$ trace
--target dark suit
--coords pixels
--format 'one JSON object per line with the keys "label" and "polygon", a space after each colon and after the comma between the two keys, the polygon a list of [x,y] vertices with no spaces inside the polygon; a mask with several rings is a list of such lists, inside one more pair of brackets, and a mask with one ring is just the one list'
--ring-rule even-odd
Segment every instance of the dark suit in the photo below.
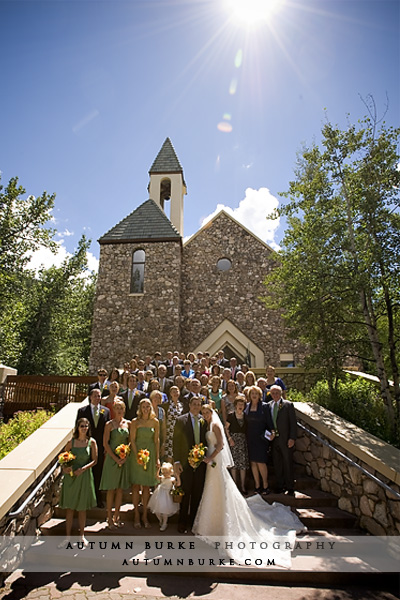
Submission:
{"label": "dark suit", "polygon": [[97,502],[101,502],[101,495],[99,489],[104,460],[104,447],[103,442],[104,430],[106,423],[111,419],[109,409],[101,405],[99,405],[100,412],[97,427],[95,427],[91,404],[82,407],[78,410],[76,422],[81,418],[85,418],[90,422],[91,435],[96,441],[98,449],[98,455],[97,464],[92,468],[93,473]]}
{"label": "dark suit", "polygon": [[[273,461],[276,478],[277,487],[292,490],[294,489],[294,474],[293,457],[294,447],[288,448],[287,444],[289,439],[297,439],[297,424],[294,406],[290,401],[281,399],[276,422],[276,430],[278,434],[272,442],[272,451]],[[270,401],[268,404],[271,416],[274,401]]]}
{"label": "dark suit", "polygon": [[[103,389],[101,393],[101,397],[105,397],[109,395],[109,387],[110,381],[106,380],[103,385]],[[90,395],[91,390],[94,389],[101,389],[99,380],[97,382],[90,384],[88,388],[88,395]]]}
{"label": "dark suit", "polygon": [[[231,379],[236,380],[236,376],[238,371],[240,370],[239,367],[234,367],[233,369],[230,365],[229,368],[231,372]],[[233,370],[233,374],[232,372]]]}
{"label": "dark suit", "polygon": [[217,360],[217,364],[218,364],[223,368],[229,368],[230,366],[230,361],[228,359],[224,358],[223,359]]}
{"label": "dark suit", "polygon": [[137,410],[141,399],[146,398],[146,394],[136,388],[133,391],[134,394],[132,403],[131,408],[129,408],[128,397],[129,389],[125,390],[120,396],[124,402],[126,406],[125,418],[128,420],[131,420],[137,417]]}
{"label": "dark suit", "polygon": [[[169,392],[171,387],[174,385],[173,380],[167,377],[165,378],[164,379],[164,388],[163,390],[160,386],[160,391],[161,391],[166,394],[169,398]],[[158,376],[157,379],[159,382],[161,387],[161,380]]]}
{"label": "dark suit", "polygon": [[[185,493],[180,506],[179,521],[180,526],[186,528],[187,525],[192,526],[202,496],[206,471],[206,465],[203,461],[195,470],[190,466],[188,462],[189,451],[195,444],[191,415],[188,413],[177,418],[174,430],[173,441],[173,450],[174,462],[179,461],[183,469],[181,476],[181,481],[182,487]],[[203,418],[200,422],[200,443],[206,444],[206,436],[207,426]]]}

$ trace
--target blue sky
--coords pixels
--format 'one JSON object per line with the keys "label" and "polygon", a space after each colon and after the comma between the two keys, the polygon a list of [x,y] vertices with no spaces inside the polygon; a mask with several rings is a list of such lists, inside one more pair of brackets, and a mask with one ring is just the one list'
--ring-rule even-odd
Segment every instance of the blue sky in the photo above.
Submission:
{"label": "blue sky", "polygon": [[28,194],[57,193],[54,214],[60,245],[60,257],[73,250],[83,232],[92,239],[92,267],[99,253],[98,238],[147,199],[148,171],[165,138],[170,136],[183,167],[188,190],[185,200],[185,237],[195,233],[208,216],[222,206],[268,243],[276,248],[283,236],[284,223],[268,223],[264,216],[279,203],[278,193],[287,190],[295,166],[296,154],[304,142],[318,141],[326,110],[330,120],[345,127],[348,113],[354,122],[366,112],[359,95],[373,94],[380,114],[389,96],[388,124],[399,125],[399,1],[376,0],[286,0],[268,17],[259,18],[254,27],[246,26],[245,15],[238,20],[225,0],[36,1],[0,1],[0,66],[1,70],[0,165],[3,186],[13,176],[18,176]]}

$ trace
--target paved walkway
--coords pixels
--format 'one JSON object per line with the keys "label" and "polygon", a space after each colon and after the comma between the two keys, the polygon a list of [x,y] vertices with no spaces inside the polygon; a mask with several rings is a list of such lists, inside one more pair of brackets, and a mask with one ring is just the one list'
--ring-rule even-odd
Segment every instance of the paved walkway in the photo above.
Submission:
{"label": "paved walkway", "polygon": [[6,586],[0,590],[0,599],[5,600],[53,600],[64,597],[68,600],[158,600],[166,598],[173,600],[178,599],[213,600],[384,600],[395,600],[398,596],[399,585],[395,578],[382,574],[380,583],[376,578],[372,583],[367,577],[365,584],[358,581],[358,585],[347,584],[333,589],[330,585],[310,587],[305,586],[299,587],[276,585],[265,585],[261,583],[219,582],[209,578],[153,574],[143,578],[122,576],[116,573],[87,574],[23,573],[17,571],[6,580]]}

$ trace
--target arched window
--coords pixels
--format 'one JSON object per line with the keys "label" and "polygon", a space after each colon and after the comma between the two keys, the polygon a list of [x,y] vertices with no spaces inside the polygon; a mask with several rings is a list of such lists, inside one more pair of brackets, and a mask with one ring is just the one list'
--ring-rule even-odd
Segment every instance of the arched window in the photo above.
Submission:
{"label": "arched window", "polygon": [[133,252],[130,291],[131,294],[144,294],[144,280],[145,258],[145,250],[140,249]]}

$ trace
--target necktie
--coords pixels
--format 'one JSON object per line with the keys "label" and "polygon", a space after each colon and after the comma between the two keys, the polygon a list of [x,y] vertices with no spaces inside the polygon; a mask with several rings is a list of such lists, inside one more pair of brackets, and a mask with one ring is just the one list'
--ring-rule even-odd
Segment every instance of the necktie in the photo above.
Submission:
{"label": "necktie", "polygon": [[194,437],[195,443],[196,445],[200,443],[200,428],[198,418],[196,415],[194,418]]}
{"label": "necktie", "polygon": [[273,420],[275,428],[275,430],[277,426],[277,422],[278,406],[278,402],[276,402],[274,403],[273,412]]}
{"label": "necktie", "polygon": [[94,416],[94,421],[95,427],[97,427],[99,418],[99,407],[97,406],[95,407]]}
{"label": "necktie", "polygon": [[131,408],[132,404],[133,393],[131,389],[128,394],[128,405],[129,409]]}

